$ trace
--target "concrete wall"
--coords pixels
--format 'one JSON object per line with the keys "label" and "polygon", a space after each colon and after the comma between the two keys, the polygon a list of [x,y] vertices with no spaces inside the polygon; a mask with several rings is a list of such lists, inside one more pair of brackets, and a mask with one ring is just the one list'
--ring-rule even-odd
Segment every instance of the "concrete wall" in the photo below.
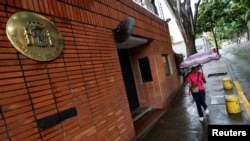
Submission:
{"label": "concrete wall", "polygon": [[[205,38],[207,37],[201,37],[203,38],[199,38],[195,39],[195,43],[197,51],[198,52],[206,52],[210,51],[212,47],[211,48],[211,44],[208,39]],[[186,50],[186,46],[184,42],[185,41],[179,41],[181,42],[177,42],[173,43],[173,49],[176,53],[180,53],[184,55],[185,56],[184,58],[188,57],[187,56]]]}
{"label": "concrete wall", "polygon": [[[34,140],[80,140],[78,141],[87,140],[95,141],[102,140],[125,140],[129,141],[135,138],[135,133],[127,99],[116,47],[112,32],[122,20],[129,16],[135,18],[136,22],[136,26],[133,34],[152,39],[154,41],[145,48],[152,64],[154,82],[148,85],[138,82],[138,86],[143,84],[143,88],[138,88],[141,104],[150,105],[164,109],[179,88],[177,83],[178,79],[175,67],[173,52],[170,43],[169,31],[165,29],[164,22],[130,0],[31,0],[2,0],[0,3],[0,19],[1,24],[0,31],[0,97],[1,114],[0,117],[0,140],[4,141],[11,140],[25,140],[29,141]],[[64,47],[62,54],[55,60],[47,62],[39,62],[28,58],[17,51],[11,44],[6,35],[6,22],[14,13],[22,11],[29,11],[38,13],[52,21],[62,34]],[[47,129],[39,129],[37,120],[59,113],[72,107],[76,107],[77,115],[61,122]],[[167,77],[163,77],[163,65],[157,60],[162,60],[161,53],[168,53],[171,57],[171,62],[173,69],[173,75]],[[141,50],[135,50],[133,53],[136,59],[143,54]],[[148,95],[148,99],[153,98],[151,102],[143,99],[142,89]],[[134,64],[134,73],[136,73],[136,64]]]}

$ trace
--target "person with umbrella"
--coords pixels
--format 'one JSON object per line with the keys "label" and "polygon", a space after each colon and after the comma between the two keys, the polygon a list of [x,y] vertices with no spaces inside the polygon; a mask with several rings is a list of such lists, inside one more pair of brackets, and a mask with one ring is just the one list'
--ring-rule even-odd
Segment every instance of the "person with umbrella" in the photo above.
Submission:
{"label": "person with umbrella", "polygon": [[215,60],[219,60],[221,57],[221,56],[217,51],[213,50],[210,50],[212,51],[196,53],[188,57],[180,64],[180,68],[190,68],[191,66],[191,72],[188,74],[187,79],[189,83],[190,91],[195,101],[197,108],[197,109],[199,116],[199,120],[202,121],[204,120],[204,117],[203,108],[205,112],[207,114],[209,114],[209,110],[205,101],[206,96],[204,83],[206,83],[206,81],[204,73],[199,71],[201,64],[205,64]]}
{"label": "person with umbrella", "polygon": [[196,53],[188,57],[180,64],[180,68],[185,68],[197,65],[204,64],[208,63],[215,60],[219,60],[221,57],[222,56],[215,51],[213,49],[212,51],[206,52]]}
{"label": "person with umbrella", "polygon": [[[206,83],[206,79],[205,78],[204,73],[199,71],[201,65],[191,66],[191,72],[188,74],[187,79],[189,83],[190,91],[194,100],[196,104],[197,109],[199,116],[199,120],[202,121],[204,120],[204,116],[203,109],[207,115],[209,114],[209,110],[205,100],[206,96],[205,88],[204,84]],[[196,91],[192,89],[195,89],[196,86]]]}

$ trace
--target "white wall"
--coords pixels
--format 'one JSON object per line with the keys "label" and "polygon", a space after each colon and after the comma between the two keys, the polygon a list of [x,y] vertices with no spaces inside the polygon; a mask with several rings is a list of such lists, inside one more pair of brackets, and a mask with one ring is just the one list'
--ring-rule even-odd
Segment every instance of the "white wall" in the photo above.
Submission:
{"label": "white wall", "polygon": [[[206,52],[211,50],[211,45],[207,39],[203,37],[204,38],[199,38],[195,40],[195,43],[197,48],[197,52]],[[184,42],[185,41],[178,41],[180,42],[176,42],[172,43],[172,46],[175,53],[180,53],[184,55],[184,59],[185,59],[187,55],[186,52],[186,46]]]}

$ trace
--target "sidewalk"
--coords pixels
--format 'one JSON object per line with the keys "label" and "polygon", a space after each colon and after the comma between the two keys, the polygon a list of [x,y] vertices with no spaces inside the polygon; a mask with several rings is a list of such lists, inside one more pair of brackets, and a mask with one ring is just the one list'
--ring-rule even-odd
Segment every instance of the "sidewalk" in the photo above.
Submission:
{"label": "sidewalk", "polygon": [[188,95],[188,90],[187,86],[184,86],[180,93],[177,94],[175,99],[170,107],[166,111],[158,120],[153,127],[144,134],[137,140],[144,141],[208,141],[207,129],[208,125],[243,125],[250,124],[250,120],[248,116],[245,108],[240,98],[240,104],[241,112],[236,114],[232,114],[227,112],[226,107],[225,96],[232,95],[239,96],[236,88],[234,84],[232,90],[225,90],[223,86],[223,78],[232,78],[229,66],[227,64],[226,59],[222,57],[219,61],[214,61],[204,65],[202,68],[207,80],[206,87],[206,101],[210,111],[208,116],[206,116],[204,121],[200,123],[197,111],[196,106],[191,95]]}

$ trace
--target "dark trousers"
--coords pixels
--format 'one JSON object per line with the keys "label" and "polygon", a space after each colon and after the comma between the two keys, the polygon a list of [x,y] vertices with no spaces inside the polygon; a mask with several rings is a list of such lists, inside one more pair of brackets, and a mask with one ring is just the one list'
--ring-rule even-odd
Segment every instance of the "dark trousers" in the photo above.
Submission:
{"label": "dark trousers", "polygon": [[204,116],[202,108],[202,106],[205,110],[207,107],[205,100],[205,96],[206,98],[205,94],[205,90],[201,90],[197,93],[193,93],[192,95],[196,104],[199,116],[202,117]]}

